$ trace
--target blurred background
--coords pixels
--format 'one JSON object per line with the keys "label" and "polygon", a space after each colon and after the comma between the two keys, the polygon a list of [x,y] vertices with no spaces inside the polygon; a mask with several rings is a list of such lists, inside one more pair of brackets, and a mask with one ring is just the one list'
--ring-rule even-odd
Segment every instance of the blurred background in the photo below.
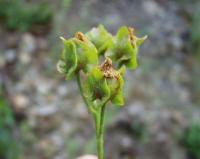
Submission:
{"label": "blurred background", "polygon": [[56,0],[0,0],[0,159],[73,159],[83,154],[96,154],[95,135],[92,121],[80,96],[75,81],[66,81],[56,70],[56,65],[62,46],[59,36],[67,38],[73,36],[76,31],[85,32],[102,23],[113,35],[122,24],[134,27],[138,36],[148,35],[149,37],[141,48],[139,54],[139,66],[137,70],[128,72],[125,78],[126,82],[124,92],[126,103],[124,107],[120,108],[109,105],[106,112],[105,159],[200,159],[200,0]]}

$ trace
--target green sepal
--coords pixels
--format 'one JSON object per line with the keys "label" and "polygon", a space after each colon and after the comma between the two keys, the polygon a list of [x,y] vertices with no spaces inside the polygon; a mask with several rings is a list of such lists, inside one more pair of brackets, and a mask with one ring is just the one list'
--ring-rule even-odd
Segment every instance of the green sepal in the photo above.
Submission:
{"label": "green sepal", "polygon": [[[122,41],[125,40],[123,41],[127,40],[128,37],[132,35],[130,35],[131,33],[127,30],[129,29],[125,26],[123,26],[119,28],[117,33],[116,36],[116,37],[118,41]],[[143,44],[145,40],[146,40],[148,36],[146,35],[140,38],[139,38],[134,35],[131,36],[134,36],[135,40],[135,42],[136,46],[134,46],[132,43],[133,47],[137,47],[138,47]],[[134,43],[133,40],[132,42]]]}
{"label": "green sepal", "polygon": [[64,48],[61,54],[60,59],[57,65],[57,70],[61,73],[65,74],[66,79],[71,79],[73,77],[75,70],[76,72],[77,65],[77,61],[76,50],[74,42],[71,40],[66,40],[63,38],[61,38],[63,42],[64,46]]}
{"label": "green sepal", "polygon": [[111,102],[115,105],[119,106],[123,106],[124,104],[124,98],[122,93],[118,93],[118,95],[117,93],[115,97],[111,99]]}
{"label": "green sepal", "polygon": [[108,55],[112,60],[115,64],[116,63],[118,68],[122,67],[124,65],[129,69],[133,69],[137,68],[138,65],[137,60],[138,47],[142,44],[147,37],[147,36],[142,37],[144,38],[138,38],[130,32],[129,28],[125,27],[127,26],[122,26],[117,32],[115,38],[114,36],[113,45],[109,48]]}
{"label": "green sepal", "polygon": [[88,39],[94,44],[98,51],[98,54],[102,54],[105,53],[106,49],[109,47],[110,43],[112,40],[112,35],[109,33],[107,31],[104,27],[103,25],[99,25],[97,28],[93,28],[92,30],[85,34]]}
{"label": "green sepal", "polygon": [[123,64],[125,64],[126,67],[130,69],[133,69],[137,68],[138,64],[136,56],[134,59],[134,57],[128,60],[125,60],[120,63],[122,67]]}
{"label": "green sepal", "polygon": [[145,36],[144,36],[141,38],[137,38],[136,43],[137,46],[139,46],[143,44],[144,42],[148,37],[147,35]]}
{"label": "green sepal", "polygon": [[124,76],[126,69],[125,65],[124,67],[123,65],[118,71],[122,77]]}
{"label": "green sepal", "polygon": [[73,38],[74,41],[76,45],[78,61],[78,66],[79,68],[77,69],[81,69],[85,72],[88,72],[91,68],[98,64],[98,57],[97,50],[93,44],[87,39],[85,38],[84,40],[86,41],[81,41],[75,38]]}
{"label": "green sepal", "polygon": [[57,71],[63,74],[67,73],[66,72],[66,65],[64,61],[63,60],[59,60],[57,63],[56,68],[57,66]]}
{"label": "green sepal", "polygon": [[92,69],[90,73],[88,73],[87,77],[84,83],[84,88],[85,92],[84,93],[86,98],[92,103],[96,103],[96,105],[101,106],[107,103],[110,97],[110,90],[108,86],[107,82],[103,75],[103,74],[98,67],[96,67]]}
{"label": "green sepal", "polygon": [[112,80],[109,82],[109,86],[111,91],[111,99],[110,99],[113,104],[116,105],[120,106],[124,105],[123,91],[123,87],[124,83],[122,76],[119,74],[117,78],[110,79]]}
{"label": "green sepal", "polygon": [[125,26],[123,26],[119,28],[117,32],[116,37],[118,41],[124,40],[127,41],[129,34],[128,28]]}
{"label": "green sepal", "polygon": [[124,64],[127,68],[132,69],[136,68],[137,64],[137,52],[136,48],[133,48],[130,41],[129,41],[125,39],[120,42],[116,41],[116,44],[114,44],[113,49],[112,47],[109,51],[109,54],[106,54],[112,59],[113,63],[117,64],[118,68],[121,68]]}

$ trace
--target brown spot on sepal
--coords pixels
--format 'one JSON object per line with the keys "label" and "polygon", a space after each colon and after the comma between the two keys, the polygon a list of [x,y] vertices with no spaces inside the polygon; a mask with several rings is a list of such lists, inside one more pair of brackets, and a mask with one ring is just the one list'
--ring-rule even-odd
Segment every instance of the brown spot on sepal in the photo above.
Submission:
{"label": "brown spot on sepal", "polygon": [[81,32],[76,32],[75,34],[75,38],[83,42],[85,42],[85,38],[83,33]]}
{"label": "brown spot on sepal", "polygon": [[126,27],[128,28],[129,36],[129,38],[132,44],[134,45],[136,40],[135,32],[134,28],[130,27]]}
{"label": "brown spot on sepal", "polygon": [[99,66],[101,71],[102,71],[105,78],[118,78],[119,76],[119,72],[115,70],[112,66],[112,60],[109,58],[107,56],[103,63]]}

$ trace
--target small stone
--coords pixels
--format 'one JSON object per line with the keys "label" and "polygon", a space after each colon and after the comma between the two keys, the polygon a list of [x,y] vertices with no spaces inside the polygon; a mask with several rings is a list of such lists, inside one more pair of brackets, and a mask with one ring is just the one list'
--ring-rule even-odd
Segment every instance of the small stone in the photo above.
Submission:
{"label": "small stone", "polygon": [[87,109],[85,105],[82,101],[78,99],[78,102],[76,108],[74,112],[79,119],[86,120],[90,117],[89,116]]}
{"label": "small stone", "polygon": [[21,52],[19,57],[21,62],[24,64],[27,64],[31,62],[31,56],[29,55],[25,52]]}
{"label": "small stone", "polygon": [[58,110],[56,106],[40,106],[42,107],[38,107],[37,109],[34,109],[32,113],[36,114],[35,115],[44,117],[47,116],[45,117],[49,116],[50,116],[56,113]]}
{"label": "small stone", "polygon": [[10,49],[6,51],[5,52],[5,61],[10,63],[14,61],[16,58],[16,50],[14,49]]}
{"label": "small stone", "polygon": [[49,94],[47,93],[51,92],[51,90],[54,84],[53,81],[50,80],[46,78],[42,77],[39,77],[35,80],[38,82],[35,82],[35,86],[38,92],[38,93],[43,94]]}
{"label": "small stone", "polygon": [[42,138],[39,142],[38,144],[37,142],[37,148],[40,153],[46,157],[43,158],[48,158],[54,154],[55,152],[55,150],[53,146],[52,147],[53,143],[50,139],[46,138],[43,139]]}
{"label": "small stone", "polygon": [[6,64],[5,58],[1,53],[0,56],[0,68],[4,67],[5,63]]}
{"label": "small stone", "polygon": [[12,101],[14,108],[16,112],[23,112],[27,107],[30,103],[29,104],[29,100],[25,95],[21,94],[17,94],[12,97]]}
{"label": "small stone", "polygon": [[8,33],[8,35],[6,37],[5,42],[6,40],[5,44],[7,48],[16,48],[18,44],[19,38],[18,34],[19,35],[20,34],[14,33]]}
{"label": "small stone", "polygon": [[171,118],[172,122],[176,124],[183,125],[183,120],[184,122],[182,114],[179,112],[175,111],[174,113],[173,111]]}
{"label": "small stone", "polygon": [[155,140],[158,142],[162,142],[163,143],[167,142],[167,138],[168,139],[166,134],[165,133],[161,131],[161,132],[158,133]]}
{"label": "small stone", "polygon": [[127,113],[131,116],[137,116],[142,117],[143,115],[145,110],[144,109],[144,105],[140,102],[134,102],[133,104],[128,107],[127,108]]}
{"label": "small stone", "polygon": [[74,128],[78,125],[76,125],[73,123],[69,121],[65,121],[64,123],[63,121],[60,129],[62,134],[66,135],[67,137],[69,135],[72,130],[74,130]]}
{"label": "small stone", "polygon": [[53,146],[54,147],[56,151],[58,151],[64,147],[65,142],[60,134],[56,132],[54,132],[50,137],[51,142],[52,140]]}
{"label": "small stone", "polygon": [[50,140],[46,140],[45,139],[41,140],[38,144],[39,148],[42,149],[47,149],[49,146]]}
{"label": "small stone", "polygon": [[121,146],[122,144],[123,148],[127,148],[127,149],[131,147],[132,147],[132,141],[129,137],[125,136],[123,136],[121,142]]}
{"label": "small stone", "polygon": [[32,53],[36,48],[36,40],[35,39],[31,34],[27,33],[23,35],[22,38],[20,45],[21,43],[20,48],[20,49],[28,53]]}
{"label": "small stone", "polygon": [[50,131],[54,129],[59,126],[62,120],[62,115],[59,115],[58,111],[58,107],[57,107],[54,105],[36,105],[31,109],[30,109],[27,116],[29,116],[29,122],[31,126],[38,130],[38,132],[45,132]]}
{"label": "small stone", "polygon": [[189,103],[187,102],[191,100],[191,96],[189,91],[185,88],[181,88],[183,89],[181,90],[179,96],[182,102],[185,103]]}
{"label": "small stone", "polygon": [[30,63],[32,58],[31,55],[33,54],[36,49],[36,41],[35,39],[31,34],[27,33],[26,34],[22,36],[22,39],[20,44],[19,45],[19,58],[22,63],[26,64]]}
{"label": "small stone", "polygon": [[184,47],[182,46],[184,45],[182,39],[178,36],[172,36],[170,39],[170,43],[173,45],[174,49],[179,50]]}
{"label": "small stone", "polygon": [[66,158],[65,154],[61,152],[62,153],[57,154],[53,159],[66,159]]}
{"label": "small stone", "polygon": [[154,1],[144,1],[143,3],[143,7],[145,11],[149,14],[154,16],[159,15],[162,13],[162,9],[159,5],[159,4]]}
{"label": "small stone", "polygon": [[92,155],[86,155],[84,156],[76,158],[78,159],[98,159],[96,156]]}
{"label": "small stone", "polygon": [[60,84],[59,86],[58,84],[57,90],[57,94],[62,97],[66,96],[69,92],[69,89],[67,89],[65,84]]}
{"label": "small stone", "polygon": [[39,38],[35,39],[38,41],[36,41],[37,49],[42,50],[47,50],[48,48],[48,41],[44,38]]}

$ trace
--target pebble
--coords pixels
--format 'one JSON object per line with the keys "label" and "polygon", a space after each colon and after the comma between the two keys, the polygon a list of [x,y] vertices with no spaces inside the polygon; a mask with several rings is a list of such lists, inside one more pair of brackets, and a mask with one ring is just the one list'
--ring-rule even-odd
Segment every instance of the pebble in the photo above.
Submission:
{"label": "pebble", "polygon": [[32,114],[34,114],[38,116],[45,117],[50,116],[54,114],[58,111],[58,108],[55,106],[46,106],[42,105],[44,106],[38,106],[34,109],[32,110]]}
{"label": "pebble", "polygon": [[14,108],[17,112],[21,112],[25,110],[28,106],[30,103],[28,97],[22,94],[17,94],[15,95],[11,98]]}
{"label": "pebble", "polygon": [[4,67],[6,63],[5,57],[1,54],[0,55],[0,68]]}
{"label": "pebble", "polygon": [[17,56],[16,55],[16,50],[14,49],[9,49],[5,51],[5,61],[10,63],[15,61]]}
{"label": "pebble", "polygon": [[171,116],[171,118],[172,122],[179,125],[183,125],[184,123],[184,119],[181,113],[177,111],[174,111]]}
{"label": "pebble", "polygon": [[29,33],[25,33],[22,37],[22,38],[19,44],[19,58],[21,62],[21,63],[26,64],[30,63],[32,59],[32,55],[36,49],[36,41],[34,37]]}
{"label": "pebble", "polygon": [[18,45],[19,39],[19,35],[16,33],[8,33],[8,34],[5,39],[5,44],[7,48],[16,48]]}
{"label": "pebble", "polygon": [[36,43],[38,51],[39,50],[47,50],[49,46],[48,45],[48,41],[44,38],[40,37],[36,39]]}
{"label": "pebble", "polygon": [[31,126],[38,130],[40,131],[38,132],[47,132],[54,129],[59,126],[62,120],[63,120],[62,115],[58,113],[58,107],[57,107],[54,105],[43,105],[42,104],[38,105],[32,106],[32,109],[29,109],[28,114],[29,119],[28,119]]}
{"label": "pebble", "polygon": [[134,102],[134,103],[127,107],[127,113],[131,116],[135,116],[142,117],[144,113],[145,109],[144,110],[144,105],[140,102]]}
{"label": "pebble", "polygon": [[78,159],[98,159],[96,156],[92,155],[86,155],[84,156],[76,158]]}
{"label": "pebble", "polygon": [[59,86],[58,84],[57,90],[57,94],[62,97],[66,96],[69,92],[70,94],[70,90],[66,87],[66,84],[60,84]]}
{"label": "pebble", "polygon": [[143,7],[145,11],[149,14],[153,16],[159,15],[160,16],[162,14],[164,14],[162,9],[160,5],[154,1],[150,0],[146,1],[143,1]]}

